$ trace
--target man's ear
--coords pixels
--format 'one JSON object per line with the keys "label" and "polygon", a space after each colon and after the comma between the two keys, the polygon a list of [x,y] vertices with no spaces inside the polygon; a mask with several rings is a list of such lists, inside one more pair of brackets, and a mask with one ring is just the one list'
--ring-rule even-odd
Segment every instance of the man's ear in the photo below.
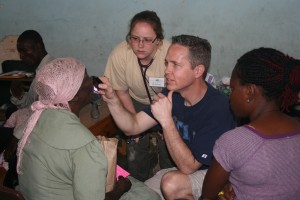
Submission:
{"label": "man's ear", "polygon": [[36,47],[40,53],[41,52],[42,52],[43,49],[41,44],[40,43],[36,43]]}
{"label": "man's ear", "polygon": [[199,65],[197,65],[194,69],[196,79],[197,78],[198,78],[203,75],[203,74],[205,71],[205,66],[201,64]]}

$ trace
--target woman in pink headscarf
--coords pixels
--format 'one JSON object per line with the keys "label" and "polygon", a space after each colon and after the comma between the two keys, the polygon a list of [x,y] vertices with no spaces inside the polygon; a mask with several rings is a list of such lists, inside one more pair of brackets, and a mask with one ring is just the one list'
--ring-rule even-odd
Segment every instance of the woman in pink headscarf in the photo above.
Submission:
{"label": "woman in pink headscarf", "polygon": [[[92,93],[92,84],[83,64],[72,58],[61,58],[53,61],[37,72],[36,79],[35,89],[39,97],[38,101],[34,102],[31,107],[32,113],[25,124],[20,126],[17,131],[22,131],[23,135],[19,143],[17,154],[18,156],[17,172],[19,173],[19,185],[20,190],[26,199],[35,200],[68,200],[79,199],[92,200],[105,198],[105,184],[107,169],[107,161],[103,152],[102,147],[95,137],[86,127],[82,125],[78,117],[80,109],[90,102]],[[122,191],[117,192],[122,194],[130,189],[130,182],[128,187]]]}
{"label": "woman in pink headscarf", "polygon": [[[35,89],[40,99],[32,104],[31,108],[33,112],[25,125],[20,127],[17,131],[22,131],[23,135],[19,143],[17,154],[18,156],[17,172],[19,173],[19,180],[20,190],[26,199],[37,199],[41,200],[46,199],[104,199],[105,193],[105,181],[107,166],[107,162],[101,146],[97,140],[86,127],[82,125],[78,117],[79,112],[82,107],[89,103],[92,93],[92,84],[85,70],[85,66],[78,61],[72,58],[61,58],[51,62],[44,67],[37,73]],[[92,181],[93,184],[88,184]]]}
{"label": "woman in pink headscarf", "polygon": [[31,107],[32,113],[25,123],[20,126],[17,131],[22,133],[22,137],[19,143],[17,153],[18,158],[17,171],[19,174],[19,185],[20,190],[26,199],[35,200],[96,200],[100,199],[113,200],[135,200],[133,199],[153,200],[160,199],[159,195],[142,183],[131,177],[127,178],[120,177],[115,186],[113,191],[105,193],[105,185],[107,170],[107,162],[102,147],[95,136],[81,123],[78,117],[80,110],[91,101],[93,90],[92,82],[86,71],[85,66],[77,60],[70,58],[59,58],[49,63],[37,72],[36,79],[35,89],[39,97],[38,101],[34,102]]}

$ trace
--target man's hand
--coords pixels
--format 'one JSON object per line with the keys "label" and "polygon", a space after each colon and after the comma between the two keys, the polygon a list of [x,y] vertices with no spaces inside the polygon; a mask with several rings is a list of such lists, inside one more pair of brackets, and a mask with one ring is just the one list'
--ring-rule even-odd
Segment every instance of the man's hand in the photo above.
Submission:
{"label": "man's hand", "polygon": [[103,77],[99,77],[103,83],[104,84],[100,84],[97,86],[101,89],[97,91],[97,93],[102,95],[104,101],[108,102],[108,101],[112,100],[117,97],[117,96],[110,83],[108,79],[109,78]]}
{"label": "man's hand", "polygon": [[172,116],[172,99],[173,91],[169,91],[168,96],[166,96],[160,93],[154,97],[153,103],[151,105],[151,111],[154,116],[164,128],[164,125],[170,122],[170,120],[173,121]]}

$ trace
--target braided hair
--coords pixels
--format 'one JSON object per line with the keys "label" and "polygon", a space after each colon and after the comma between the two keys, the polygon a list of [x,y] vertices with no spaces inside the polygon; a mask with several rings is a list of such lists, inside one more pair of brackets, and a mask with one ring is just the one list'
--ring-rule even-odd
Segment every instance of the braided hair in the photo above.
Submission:
{"label": "braided hair", "polygon": [[277,50],[270,48],[259,48],[251,51],[245,54],[240,58],[239,58],[235,67],[240,80],[242,85],[250,83],[260,86],[263,90],[263,94],[267,100],[278,100],[278,102],[282,111],[289,111],[289,107],[296,105],[298,102],[298,94],[300,90],[300,60],[295,59]]}

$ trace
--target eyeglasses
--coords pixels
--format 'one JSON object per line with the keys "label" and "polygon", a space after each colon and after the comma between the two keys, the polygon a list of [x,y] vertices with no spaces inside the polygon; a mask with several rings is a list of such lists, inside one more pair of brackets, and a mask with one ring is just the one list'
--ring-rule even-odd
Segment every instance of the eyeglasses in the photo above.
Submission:
{"label": "eyeglasses", "polygon": [[131,42],[135,44],[139,44],[141,42],[146,45],[151,45],[149,44],[154,43],[157,38],[157,36],[153,39],[154,38],[149,38],[147,37],[141,38],[137,36],[131,36],[129,37]]}

